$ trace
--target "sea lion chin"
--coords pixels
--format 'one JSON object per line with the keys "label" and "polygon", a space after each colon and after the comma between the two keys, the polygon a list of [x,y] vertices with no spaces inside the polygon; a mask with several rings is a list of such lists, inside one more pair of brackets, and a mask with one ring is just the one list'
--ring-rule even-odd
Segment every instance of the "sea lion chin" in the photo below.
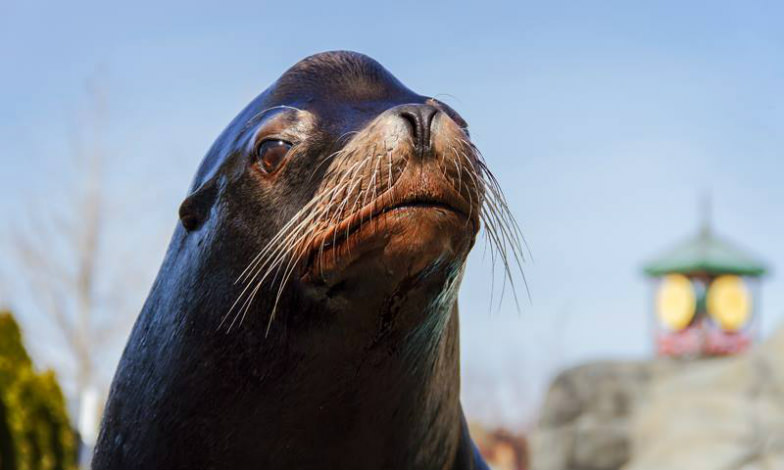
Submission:
{"label": "sea lion chin", "polygon": [[505,263],[509,247],[517,258],[517,228],[483,159],[471,141],[464,119],[443,102],[412,92],[374,60],[353,52],[331,52],[314,55],[296,64],[238,114],[211,147],[197,171],[159,274],[132,332],[112,384],[93,461],[94,468],[485,468],[467,432],[459,400],[459,356],[457,295],[467,256],[482,224]]}

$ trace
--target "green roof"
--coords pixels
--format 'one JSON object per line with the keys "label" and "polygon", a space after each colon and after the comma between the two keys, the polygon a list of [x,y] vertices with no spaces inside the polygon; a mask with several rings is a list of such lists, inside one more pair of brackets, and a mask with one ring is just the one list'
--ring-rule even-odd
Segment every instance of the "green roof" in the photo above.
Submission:
{"label": "green roof", "polygon": [[650,276],[660,276],[673,273],[690,274],[701,272],[715,275],[728,274],[751,276],[762,276],[766,271],[764,264],[743,250],[726,241],[715,237],[706,224],[696,237],[685,241],[675,246],[658,257],[653,259],[644,266],[644,272]]}

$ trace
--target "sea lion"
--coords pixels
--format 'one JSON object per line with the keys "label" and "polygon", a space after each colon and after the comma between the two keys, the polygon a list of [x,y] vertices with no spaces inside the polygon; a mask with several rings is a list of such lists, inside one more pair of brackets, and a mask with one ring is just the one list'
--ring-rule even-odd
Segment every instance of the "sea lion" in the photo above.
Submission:
{"label": "sea lion", "polygon": [[511,240],[517,226],[509,222],[497,189],[459,114],[440,101],[412,92],[373,59],[354,52],[327,52],[308,57],[292,67],[236,117],[209,150],[195,176],[159,274],[129,338],[111,388],[93,461],[93,469],[212,468],[486,468],[468,434],[459,399],[459,359],[457,293],[466,258],[483,221],[492,239]]}

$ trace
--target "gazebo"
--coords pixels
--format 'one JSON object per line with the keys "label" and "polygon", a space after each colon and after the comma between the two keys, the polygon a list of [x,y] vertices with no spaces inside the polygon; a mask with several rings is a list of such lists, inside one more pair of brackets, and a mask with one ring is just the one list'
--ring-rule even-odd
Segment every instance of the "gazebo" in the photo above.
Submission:
{"label": "gazebo", "polygon": [[745,350],[755,340],[759,324],[756,313],[756,301],[759,297],[759,280],[766,272],[766,266],[755,257],[732,243],[715,235],[710,225],[709,218],[706,217],[697,235],[682,242],[645,264],[644,273],[654,281],[655,343],[657,354],[661,356],[691,357],[729,355]]}

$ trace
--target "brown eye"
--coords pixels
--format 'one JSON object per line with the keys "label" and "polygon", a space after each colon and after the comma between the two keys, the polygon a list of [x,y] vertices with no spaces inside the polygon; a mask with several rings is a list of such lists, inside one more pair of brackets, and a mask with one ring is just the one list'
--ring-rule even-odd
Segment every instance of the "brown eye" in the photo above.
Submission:
{"label": "brown eye", "polygon": [[260,167],[267,173],[272,173],[276,171],[293,145],[291,143],[281,140],[265,140],[260,145],[257,152],[257,157]]}

